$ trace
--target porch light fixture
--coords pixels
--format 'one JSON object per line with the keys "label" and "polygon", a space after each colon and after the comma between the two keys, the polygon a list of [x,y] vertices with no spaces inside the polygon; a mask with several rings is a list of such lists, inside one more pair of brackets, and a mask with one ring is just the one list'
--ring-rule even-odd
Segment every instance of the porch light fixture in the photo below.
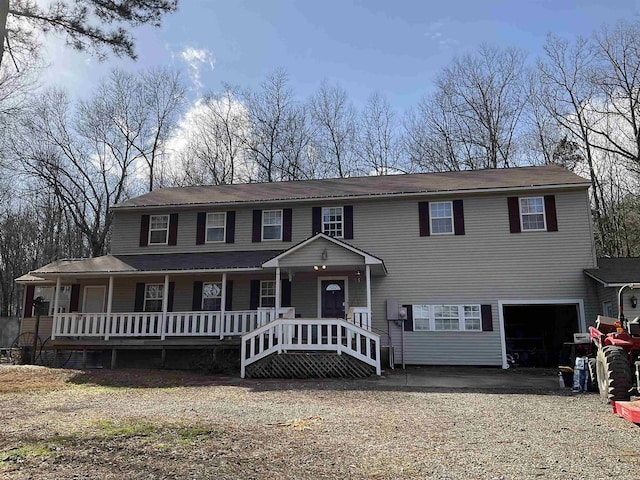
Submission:
{"label": "porch light fixture", "polygon": [[360,270],[357,270],[355,276],[356,282],[359,283],[361,282],[361,274]]}
{"label": "porch light fixture", "polygon": [[638,300],[636,296],[635,295],[630,298],[631,306],[632,308],[636,308],[638,303]]}
{"label": "porch light fixture", "polygon": [[326,270],[327,266],[326,265],[322,265],[322,268],[321,266],[322,270]]}
{"label": "porch light fixture", "polygon": [[318,265],[314,265],[313,268],[315,271],[319,270],[319,266]]}

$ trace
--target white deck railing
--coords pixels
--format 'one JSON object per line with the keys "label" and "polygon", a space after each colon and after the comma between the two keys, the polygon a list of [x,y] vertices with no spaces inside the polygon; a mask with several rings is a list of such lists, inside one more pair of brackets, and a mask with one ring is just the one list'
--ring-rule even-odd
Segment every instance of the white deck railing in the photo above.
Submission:
{"label": "white deck railing", "polygon": [[[111,337],[160,337],[160,338],[184,336],[190,337],[197,336],[217,337],[240,336],[272,321],[276,318],[274,307],[255,310],[225,312],[223,321],[220,311],[169,312],[165,316],[162,312],[130,313],[60,313],[53,317],[52,339],[59,337],[103,337],[106,341]],[[278,312],[280,316],[295,316],[295,308],[281,308]]]}
{"label": "white deck railing", "polygon": [[247,366],[271,354],[278,354],[288,351],[331,351],[340,354],[345,353],[375,367],[377,376],[381,374],[380,357],[380,340],[378,335],[347,321],[338,319],[278,319],[256,329],[244,335],[241,341],[241,377],[245,378],[245,371]]}
{"label": "white deck railing", "polygon": [[371,322],[371,315],[369,310],[365,307],[350,307],[347,314],[347,321],[366,330],[371,331],[372,327]]}

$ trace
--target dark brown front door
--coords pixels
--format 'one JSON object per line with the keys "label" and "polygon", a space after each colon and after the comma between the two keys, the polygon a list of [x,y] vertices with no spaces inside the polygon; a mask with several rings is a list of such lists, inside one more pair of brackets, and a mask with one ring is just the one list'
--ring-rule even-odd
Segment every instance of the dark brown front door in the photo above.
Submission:
{"label": "dark brown front door", "polygon": [[324,318],[344,318],[345,314],[345,309],[344,305],[345,299],[344,286],[345,288],[344,280],[323,280],[321,283],[321,306],[322,304],[321,315]]}

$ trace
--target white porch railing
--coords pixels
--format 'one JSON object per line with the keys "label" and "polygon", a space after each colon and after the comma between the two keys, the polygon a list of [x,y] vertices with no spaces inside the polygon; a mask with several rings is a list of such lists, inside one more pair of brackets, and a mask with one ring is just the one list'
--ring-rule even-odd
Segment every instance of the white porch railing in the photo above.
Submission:
{"label": "white porch railing", "polygon": [[285,351],[332,351],[339,354],[346,353],[376,368],[376,375],[381,375],[380,357],[380,340],[378,335],[344,320],[336,319],[278,319],[260,327],[255,330],[243,335],[241,342],[241,377],[244,378],[247,366],[271,354],[279,354]]}
{"label": "white porch railing", "polygon": [[[274,307],[255,310],[225,312],[224,321],[219,311],[170,312],[165,315],[161,312],[129,313],[59,313],[53,317],[52,339],[59,337],[103,337],[106,341],[111,337],[157,337],[161,338],[183,336],[200,336],[215,337],[240,336],[272,321],[276,316]],[[280,316],[295,316],[295,310],[291,308],[281,308],[278,312]]]}
{"label": "white porch railing", "polygon": [[371,315],[369,310],[365,307],[349,307],[347,314],[347,321],[366,330],[371,331],[372,327],[371,322]]}

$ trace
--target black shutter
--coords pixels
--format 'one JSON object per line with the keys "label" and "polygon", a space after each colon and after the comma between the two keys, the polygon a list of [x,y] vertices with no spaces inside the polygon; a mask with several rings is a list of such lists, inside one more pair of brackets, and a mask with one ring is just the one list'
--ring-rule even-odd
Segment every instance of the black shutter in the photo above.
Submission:
{"label": "black shutter", "polygon": [[261,242],[262,232],[261,233],[262,227],[262,210],[253,210],[253,217],[252,238],[252,242]]}
{"label": "black shutter", "polygon": [[404,323],[404,331],[414,331],[413,320],[412,305],[403,305],[407,312],[407,317]]}
{"label": "black shutter", "polygon": [[453,204],[454,224],[454,229],[455,235],[464,235],[465,233],[464,217],[463,202],[462,200],[455,200],[451,203]]}
{"label": "black shutter", "polygon": [[236,211],[228,211],[226,214],[226,234],[225,243],[234,243],[235,239],[235,217]]}
{"label": "black shutter", "polygon": [[173,311],[174,298],[175,288],[175,282],[169,282],[167,309],[168,313]]}
{"label": "black shutter", "polygon": [[291,307],[291,286],[292,288],[291,282],[287,279],[283,279],[281,282],[281,307]]}
{"label": "black shutter", "polygon": [[418,202],[419,212],[419,226],[420,236],[430,236],[430,227],[429,222],[430,224],[429,213],[429,202]]}
{"label": "black shutter", "polygon": [[192,309],[192,311],[202,311],[202,303],[203,281],[194,281],[193,286]]}
{"label": "black shutter", "polygon": [[134,310],[136,312],[142,312],[144,309],[145,284],[146,283],[136,283],[135,297]]}
{"label": "black shutter", "polygon": [[150,216],[148,215],[141,215],[141,222],[139,242],[139,246],[143,247],[148,245],[149,228]]}
{"label": "black shutter", "polygon": [[196,245],[201,245],[205,243],[206,227],[206,216],[207,216],[206,212],[197,212],[197,228],[196,241]]}
{"label": "black shutter", "polygon": [[25,301],[23,313],[23,317],[31,317],[33,314],[33,302],[35,289],[35,285],[27,285],[26,288]]}
{"label": "black shutter", "polygon": [[509,217],[510,233],[520,233],[521,231],[520,220],[519,197],[508,197],[508,209]]}
{"label": "black shutter", "polygon": [[72,284],[70,298],[69,312],[78,312],[79,306],[80,288],[80,284]]}
{"label": "black shutter", "polygon": [[492,310],[491,305],[487,304],[483,304],[481,307],[482,327],[482,331],[493,331]]}
{"label": "black shutter", "polygon": [[322,232],[322,207],[312,207],[312,236]]}
{"label": "black shutter", "polygon": [[547,227],[547,231],[558,231],[556,210],[555,195],[548,195],[544,197],[545,211]]}
{"label": "black shutter", "polygon": [[173,246],[177,245],[178,223],[178,214],[171,214],[170,216],[169,225],[168,244]]}
{"label": "black shutter", "polygon": [[283,241],[290,242],[292,238],[292,208],[284,208],[283,211]]}
{"label": "black shutter", "polygon": [[233,283],[231,280],[227,280],[226,285],[225,306],[225,310],[228,311],[232,311],[233,309],[232,305],[233,291]]}
{"label": "black shutter", "polygon": [[255,310],[259,307],[260,293],[260,280],[251,280],[250,287],[250,303],[249,310]]}
{"label": "black shutter", "polygon": [[344,218],[344,239],[353,239],[353,206],[343,206]]}

